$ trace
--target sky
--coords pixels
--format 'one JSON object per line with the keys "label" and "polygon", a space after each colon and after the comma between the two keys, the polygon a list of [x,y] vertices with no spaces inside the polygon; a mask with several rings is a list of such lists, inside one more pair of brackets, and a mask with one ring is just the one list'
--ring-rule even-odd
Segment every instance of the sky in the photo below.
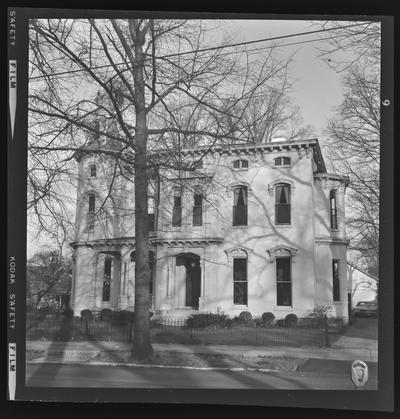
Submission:
{"label": "sky", "polygon": [[[321,138],[323,129],[327,126],[327,122],[333,115],[334,107],[339,105],[342,99],[341,74],[337,73],[318,57],[320,51],[316,48],[326,46],[326,42],[313,42],[305,44],[282,47],[278,50],[284,58],[296,51],[291,69],[292,78],[296,81],[290,95],[294,104],[299,106],[306,125],[311,125],[315,128],[317,136]],[[250,21],[240,20],[226,22],[227,28],[240,31],[240,38],[246,41],[311,31],[320,29],[310,21],[264,20],[254,20]],[[284,43],[289,43],[318,38],[321,34],[310,34],[280,41]]]}

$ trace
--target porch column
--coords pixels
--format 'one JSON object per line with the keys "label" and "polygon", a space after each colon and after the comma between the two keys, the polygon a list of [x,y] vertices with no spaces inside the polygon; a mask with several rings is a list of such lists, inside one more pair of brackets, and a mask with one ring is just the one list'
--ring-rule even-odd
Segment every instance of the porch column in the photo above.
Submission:
{"label": "porch column", "polygon": [[72,255],[72,278],[71,289],[70,306],[73,311],[75,307],[75,299],[76,279],[76,250],[74,247]]}
{"label": "porch column", "polygon": [[121,272],[121,254],[117,253],[113,255],[112,277],[110,294],[110,304],[112,308],[117,308],[119,300],[120,294]]}
{"label": "porch column", "polygon": [[203,247],[202,252],[202,256],[200,260],[201,272],[201,285],[199,301],[199,310],[202,311],[206,311],[207,301],[206,278],[206,257],[209,257],[208,253],[208,249],[205,248],[207,247]]}
{"label": "porch column", "polygon": [[131,263],[130,256],[129,252],[123,256],[121,262],[121,271],[120,290],[119,294],[118,307],[123,310],[129,310],[129,298],[127,290],[127,284],[129,276],[129,268]]}

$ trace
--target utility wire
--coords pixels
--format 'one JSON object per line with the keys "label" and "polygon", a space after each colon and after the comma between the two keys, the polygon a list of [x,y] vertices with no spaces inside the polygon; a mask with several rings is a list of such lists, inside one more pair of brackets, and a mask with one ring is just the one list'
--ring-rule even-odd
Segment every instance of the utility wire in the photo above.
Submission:
{"label": "utility wire", "polygon": [[[331,31],[340,29],[344,29],[369,24],[369,21],[364,23],[362,23],[323,29],[286,35],[243,42],[233,44],[225,45],[194,50],[176,53],[155,57],[155,59],[162,59],[203,52],[229,48],[237,46],[247,45],[257,43],[271,41],[312,34]],[[42,75],[27,78],[33,80],[53,76],[76,73],[78,72],[87,71],[86,69],[78,69],[76,70],[72,70],[51,74],[47,76]],[[260,49],[277,48],[282,46],[295,45],[320,40],[320,38],[315,38],[312,40],[302,41],[274,46],[269,46],[258,48]],[[112,67],[112,64],[107,64],[105,65],[91,67],[90,70]],[[323,39],[331,39],[343,36],[345,35],[338,35],[333,37],[325,38]],[[116,63],[113,65],[124,65],[127,63]],[[146,58],[140,61],[147,61],[153,58]],[[233,53],[224,53],[228,55]]]}

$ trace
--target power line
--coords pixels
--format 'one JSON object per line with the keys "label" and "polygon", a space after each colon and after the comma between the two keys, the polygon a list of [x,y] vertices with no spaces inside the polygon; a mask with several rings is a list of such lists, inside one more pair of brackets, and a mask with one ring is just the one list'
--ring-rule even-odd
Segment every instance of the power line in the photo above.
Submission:
{"label": "power line", "polygon": [[[348,28],[369,24],[369,21],[364,23],[361,23],[344,26],[340,26],[311,31],[285,35],[275,37],[258,39],[259,40],[248,41],[232,44],[187,51],[155,57],[155,59],[162,59],[191,54],[229,48],[257,43],[277,40],[306,35]],[[282,46],[295,45],[320,40],[320,38],[314,38],[316,39],[305,41],[301,41],[294,43],[284,44],[272,47],[268,46],[253,50],[259,50],[271,48],[277,48]],[[84,69],[78,69],[76,70],[72,70],[51,74],[50,76],[56,76],[76,73],[88,70]],[[112,67],[112,63],[99,66],[91,67],[90,70]],[[27,79],[32,80],[44,78],[48,76],[41,75],[39,76],[30,77]],[[345,35],[337,35],[337,36],[324,39],[330,39],[343,36]],[[127,63],[116,63],[113,65],[124,65]],[[153,58],[146,58],[140,61],[147,61]],[[231,54],[230,52],[225,54]]]}

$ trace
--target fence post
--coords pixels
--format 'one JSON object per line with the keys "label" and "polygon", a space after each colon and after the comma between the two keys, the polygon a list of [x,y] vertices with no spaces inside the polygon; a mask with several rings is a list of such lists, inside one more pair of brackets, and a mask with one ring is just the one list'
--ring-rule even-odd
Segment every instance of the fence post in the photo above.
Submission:
{"label": "fence post", "polygon": [[90,340],[89,324],[89,320],[88,317],[85,316],[85,320],[84,318],[85,324],[85,336],[86,340]]}
{"label": "fence post", "polygon": [[330,347],[329,336],[328,318],[326,314],[324,316],[324,327],[325,343],[325,347]]}
{"label": "fence post", "polygon": [[133,335],[132,331],[133,333],[133,324],[130,320],[129,325],[129,331],[128,342],[132,343],[130,342],[132,342]]}

